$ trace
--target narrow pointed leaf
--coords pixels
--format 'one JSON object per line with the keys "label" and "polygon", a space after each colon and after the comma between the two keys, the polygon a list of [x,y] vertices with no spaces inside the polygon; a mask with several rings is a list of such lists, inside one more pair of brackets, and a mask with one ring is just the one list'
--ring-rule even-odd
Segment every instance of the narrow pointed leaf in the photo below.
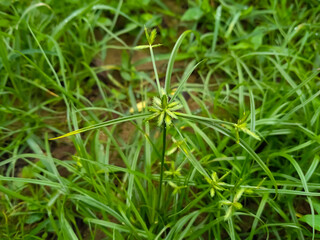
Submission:
{"label": "narrow pointed leaf", "polygon": [[149,42],[151,46],[153,44],[156,37],[157,33],[156,29],[153,29],[150,35],[150,42]]}
{"label": "narrow pointed leaf", "polygon": [[145,26],[144,28],[146,37],[149,44],[151,45],[150,42],[150,38],[147,27]]}
{"label": "narrow pointed leaf", "polygon": [[182,42],[187,35],[193,31],[189,30],[186,30],[188,31],[183,32],[180,36],[175,45],[173,49],[169,59],[167,68],[166,72],[165,85],[165,91],[168,95],[169,94],[171,86],[171,76],[173,71],[173,67],[176,56],[178,52],[178,50]]}
{"label": "narrow pointed leaf", "polygon": [[251,131],[247,128],[245,127],[246,128],[241,128],[242,131],[247,134],[260,141],[261,141],[261,139],[258,135]]}
{"label": "narrow pointed leaf", "polygon": [[150,113],[145,113],[141,114],[138,114],[119,118],[104,122],[96,124],[86,127],[73,131],[58,137],[48,139],[50,140],[54,140],[70,136],[80,133],[85,132],[91,130],[97,129],[99,128],[108,126],[124,122],[131,121],[143,118],[145,118],[151,115]]}
{"label": "narrow pointed leaf", "polygon": [[170,100],[170,102],[174,100],[183,89],[184,86],[186,82],[189,78],[192,73],[204,60],[201,61],[194,66],[184,77],[180,82],[178,88],[175,92],[173,96]]}
{"label": "narrow pointed leaf", "polygon": [[139,45],[137,46],[136,46],[132,49],[137,50],[148,49],[149,47],[149,45]]}

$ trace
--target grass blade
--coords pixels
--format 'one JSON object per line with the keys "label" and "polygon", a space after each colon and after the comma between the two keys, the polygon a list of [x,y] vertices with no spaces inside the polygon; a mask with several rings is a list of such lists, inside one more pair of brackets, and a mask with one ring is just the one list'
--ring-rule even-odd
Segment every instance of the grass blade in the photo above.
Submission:
{"label": "grass blade", "polygon": [[131,121],[143,118],[145,118],[151,115],[152,114],[146,113],[142,113],[144,114],[138,114],[130,116],[119,118],[111,120],[101,123],[96,124],[86,127],[73,131],[58,137],[48,139],[50,140],[54,140],[70,136],[80,133],[108,126],[124,122]]}
{"label": "grass blade", "polygon": [[172,51],[169,59],[167,68],[166,72],[165,85],[165,90],[168,96],[169,94],[170,96],[171,86],[171,78],[173,70],[174,62],[180,46],[182,43],[182,42],[187,35],[193,31],[190,30],[186,30],[188,31],[183,32],[178,39]]}
{"label": "grass blade", "polygon": [[180,81],[177,89],[172,97],[169,102],[169,103],[173,101],[174,101],[175,98],[180,94],[183,89],[184,86],[186,82],[189,78],[192,73],[201,63],[205,61],[206,60],[203,60],[201,61],[194,66],[188,73],[184,75],[184,78]]}

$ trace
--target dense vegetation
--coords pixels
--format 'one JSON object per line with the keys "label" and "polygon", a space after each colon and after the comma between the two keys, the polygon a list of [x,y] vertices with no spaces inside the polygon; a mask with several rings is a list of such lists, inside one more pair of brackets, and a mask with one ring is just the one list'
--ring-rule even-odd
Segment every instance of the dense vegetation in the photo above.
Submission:
{"label": "dense vegetation", "polygon": [[320,176],[319,172],[320,134],[320,6],[318,0],[271,0],[267,1],[197,0],[182,1],[140,0],[81,1],[77,0],[15,1],[0,1],[0,239],[232,239],[320,239]]}

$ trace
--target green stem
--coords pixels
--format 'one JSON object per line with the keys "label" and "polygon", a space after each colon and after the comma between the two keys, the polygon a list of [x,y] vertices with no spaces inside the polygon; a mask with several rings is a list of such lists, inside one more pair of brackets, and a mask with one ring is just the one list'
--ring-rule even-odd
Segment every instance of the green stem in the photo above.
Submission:
{"label": "green stem", "polygon": [[164,161],[165,157],[166,143],[166,124],[164,120],[163,125],[163,146],[162,153],[161,164],[160,177],[159,194],[158,205],[158,209],[160,209],[160,204],[162,196],[162,189],[163,175]]}
{"label": "green stem", "polygon": [[155,62],[155,60],[152,47],[151,44],[149,47],[151,58],[154,71],[157,85],[158,90],[160,98],[162,97],[161,92],[160,82],[159,79],[157,69]]}

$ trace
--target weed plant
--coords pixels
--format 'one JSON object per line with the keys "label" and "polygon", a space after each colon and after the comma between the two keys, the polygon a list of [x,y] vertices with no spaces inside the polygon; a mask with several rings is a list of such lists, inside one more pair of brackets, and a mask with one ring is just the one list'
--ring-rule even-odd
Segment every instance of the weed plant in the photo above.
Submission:
{"label": "weed plant", "polygon": [[320,9],[318,1],[207,1],[130,1],[32,1],[0,2],[0,209],[0,239],[261,239],[320,239],[319,167],[320,139],[320,84],[319,27]]}

